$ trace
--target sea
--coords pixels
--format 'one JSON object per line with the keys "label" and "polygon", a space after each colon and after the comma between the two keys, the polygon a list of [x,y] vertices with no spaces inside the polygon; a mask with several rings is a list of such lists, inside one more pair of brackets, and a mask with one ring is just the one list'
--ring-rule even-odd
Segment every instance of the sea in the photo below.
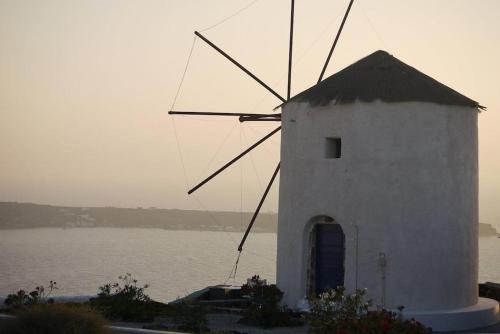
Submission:
{"label": "sea", "polygon": [[[205,231],[179,231],[145,228],[41,228],[36,229],[0,230],[0,298],[22,289],[29,291],[40,285],[48,286],[51,280],[57,282],[58,289],[52,292],[53,296],[62,296],[83,297],[96,295],[102,285],[118,281],[118,276],[128,273],[138,281],[138,285],[148,284],[146,291],[153,299],[165,302],[171,301],[207,286],[220,284],[241,285],[247,278],[257,274],[271,283],[276,281],[276,233],[254,233],[249,236],[239,259],[237,249],[242,233]],[[500,238],[492,237],[480,237],[479,248],[479,281],[500,282]]]}

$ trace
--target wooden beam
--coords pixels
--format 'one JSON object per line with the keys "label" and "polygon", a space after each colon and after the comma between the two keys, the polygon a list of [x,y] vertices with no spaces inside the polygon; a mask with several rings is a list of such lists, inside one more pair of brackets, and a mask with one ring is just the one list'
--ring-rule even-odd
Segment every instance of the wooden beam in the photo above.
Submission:
{"label": "wooden beam", "polygon": [[195,31],[195,35],[197,36],[213,48],[239,68],[251,77],[265,88],[283,102],[287,101],[282,97],[275,91],[261,80],[248,70],[230,56],[210,41],[202,35],[199,32]]}
{"label": "wooden beam", "polygon": [[270,121],[281,122],[281,114],[271,114],[271,115],[251,116],[240,116],[239,119],[240,122],[255,121]]}
{"label": "wooden beam", "polygon": [[348,15],[353,4],[354,0],[350,0],[347,10],[344,16],[341,24],[336,36],[333,44],[330,50],[327,58],[323,68],[320,75],[317,83],[320,83],[322,79],[328,65],[331,57],[339,39],[340,35],[342,31]]}
{"label": "wooden beam", "polygon": [[238,247],[238,251],[241,252],[244,244],[253,225],[267,196],[272,185],[277,175],[280,168],[280,164],[279,162],[273,174],[257,207],[248,226],[242,239]]}
{"label": "wooden beam", "polygon": [[176,111],[172,110],[167,113],[173,115],[191,115],[212,116],[223,116],[244,117],[249,116],[247,117],[253,116],[257,117],[262,115],[263,116],[267,115],[268,114],[247,113],[233,113],[213,112],[205,112],[185,111]]}
{"label": "wooden beam", "polygon": [[293,46],[293,37],[294,17],[294,0],[291,0],[291,9],[290,30],[289,50],[288,69],[288,75],[287,96],[287,101],[290,100],[291,88],[291,80],[292,66]]}
{"label": "wooden beam", "polygon": [[241,158],[270,137],[280,130],[281,130],[281,126],[280,126],[274,130],[252,145],[244,151],[213,173],[208,177],[194,187],[188,191],[188,194],[191,194],[223,171]]}

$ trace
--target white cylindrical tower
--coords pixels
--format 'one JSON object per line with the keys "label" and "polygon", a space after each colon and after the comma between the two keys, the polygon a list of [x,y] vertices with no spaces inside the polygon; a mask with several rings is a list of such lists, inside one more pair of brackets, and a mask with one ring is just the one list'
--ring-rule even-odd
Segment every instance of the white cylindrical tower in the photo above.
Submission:
{"label": "white cylindrical tower", "polygon": [[277,284],[285,292],[284,302],[292,308],[308,294],[343,285],[350,291],[364,287],[375,303],[390,309],[405,305],[405,313],[439,330],[472,328],[490,324],[498,320],[498,303],[478,297],[477,275],[478,267],[478,141],[477,128],[478,104],[382,51],[378,51],[298,95],[282,107],[282,140],[278,240]]}

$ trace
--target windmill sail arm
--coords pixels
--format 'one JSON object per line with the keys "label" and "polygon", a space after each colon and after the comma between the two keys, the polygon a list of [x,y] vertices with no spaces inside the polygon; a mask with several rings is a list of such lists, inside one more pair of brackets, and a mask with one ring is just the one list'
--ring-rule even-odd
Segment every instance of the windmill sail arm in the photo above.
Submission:
{"label": "windmill sail arm", "polygon": [[217,51],[227,59],[260,84],[275,96],[283,102],[286,102],[286,100],[270,87],[266,84],[260,79],[252,73],[239,63],[226,53],[210,41],[201,34],[199,32],[195,31],[195,35],[197,36]]}
{"label": "windmill sail arm", "polygon": [[[247,117],[251,117],[268,116],[268,114],[253,114],[246,113],[228,112],[215,112],[193,111],[185,111],[175,110],[171,110],[167,113],[170,115],[175,115],[208,116],[226,116]],[[273,114],[269,114],[270,115],[275,115]]]}
{"label": "windmill sail arm", "polygon": [[275,122],[281,122],[281,118],[277,117],[240,117],[239,120],[241,122],[267,122],[265,121],[270,122],[268,121]]}
{"label": "windmill sail arm", "polygon": [[295,1],[291,0],[291,7],[290,26],[290,30],[289,49],[288,70],[287,92],[287,100],[290,100],[291,88],[292,65],[293,47],[293,37],[294,17],[294,13]]}
{"label": "windmill sail arm", "polygon": [[173,115],[201,116],[212,116],[235,117],[239,117],[240,122],[249,121],[269,120],[270,121],[281,121],[281,114],[268,114],[246,113],[236,113],[214,112],[208,112],[186,111],[182,111],[172,110],[167,113]]}
{"label": "windmill sail arm", "polygon": [[280,122],[281,120],[281,114],[262,114],[258,115],[250,115],[240,116],[239,119],[240,122],[253,121],[276,121]]}
{"label": "windmill sail arm", "polygon": [[243,246],[254,223],[266,198],[275,179],[280,169],[280,164],[279,162],[273,174],[257,207],[248,226],[242,239],[238,247],[238,251],[241,252],[243,248]]}
{"label": "windmill sail arm", "polygon": [[259,140],[237,156],[213,173],[208,177],[194,187],[188,191],[188,194],[191,194],[205,184],[230,166],[248,153],[256,147],[258,146],[269,138],[281,129],[281,126],[280,126]]}
{"label": "windmill sail arm", "polygon": [[336,36],[333,44],[330,50],[325,63],[322,70],[317,83],[320,83],[322,79],[328,65],[331,57],[339,39],[341,33],[352,6],[354,0],[350,0],[350,2],[347,9],[340,26]]}

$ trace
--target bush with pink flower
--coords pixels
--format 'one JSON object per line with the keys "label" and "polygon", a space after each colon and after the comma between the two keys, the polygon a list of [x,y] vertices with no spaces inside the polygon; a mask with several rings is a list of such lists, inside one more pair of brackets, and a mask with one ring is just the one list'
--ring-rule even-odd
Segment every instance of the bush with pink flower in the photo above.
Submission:
{"label": "bush with pink flower", "polygon": [[413,319],[403,319],[401,306],[398,313],[385,310],[371,310],[371,301],[365,301],[366,290],[358,290],[352,294],[346,294],[343,286],[336,289],[332,289],[325,292],[318,297],[313,297],[309,299],[310,307],[310,312],[305,317],[309,325],[311,333],[318,334],[398,334],[402,333],[411,334],[427,334],[432,333],[431,329],[427,328],[417,321]]}

